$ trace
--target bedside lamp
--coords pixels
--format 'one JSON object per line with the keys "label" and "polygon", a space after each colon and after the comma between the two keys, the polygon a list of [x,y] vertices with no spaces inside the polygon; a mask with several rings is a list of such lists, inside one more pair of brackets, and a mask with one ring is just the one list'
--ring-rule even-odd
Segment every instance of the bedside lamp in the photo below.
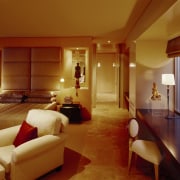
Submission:
{"label": "bedside lamp", "polygon": [[65,79],[64,81],[64,78],[60,78],[59,82],[60,80],[60,83],[64,83]]}
{"label": "bedside lamp", "polygon": [[162,74],[162,84],[167,86],[167,100],[168,114],[166,118],[168,119],[173,118],[175,117],[170,117],[169,112],[169,92],[170,86],[175,85],[175,83],[174,74]]}

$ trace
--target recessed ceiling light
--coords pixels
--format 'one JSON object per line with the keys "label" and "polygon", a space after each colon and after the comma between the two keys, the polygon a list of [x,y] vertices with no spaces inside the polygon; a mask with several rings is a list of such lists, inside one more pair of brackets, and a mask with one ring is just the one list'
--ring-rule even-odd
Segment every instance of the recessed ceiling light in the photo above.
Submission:
{"label": "recessed ceiling light", "polygon": [[132,62],[129,64],[129,67],[136,67],[136,64]]}

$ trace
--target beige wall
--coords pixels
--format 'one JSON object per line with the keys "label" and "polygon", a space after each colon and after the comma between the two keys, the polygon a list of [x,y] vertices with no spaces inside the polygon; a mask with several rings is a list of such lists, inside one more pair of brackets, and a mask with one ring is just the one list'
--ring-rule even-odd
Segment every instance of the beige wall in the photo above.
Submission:
{"label": "beige wall", "polygon": [[[61,66],[61,77],[63,77],[65,81],[63,82],[65,83],[60,83],[61,89],[60,87],[59,98],[59,102],[63,103],[66,96],[70,96],[72,97],[74,102],[79,102],[83,107],[83,118],[85,119],[89,119],[91,118],[92,106],[92,98],[91,94],[92,90],[91,80],[92,74],[91,66],[92,58],[92,48],[91,46],[85,47],[87,46],[83,47],[81,45],[81,48],[85,48],[87,52],[87,55],[86,53],[87,58],[85,62],[85,67],[86,71],[85,78],[86,79],[84,84],[80,84],[81,88],[76,90],[75,85],[75,78],[73,78],[74,67],[72,65],[72,52],[70,49],[75,48],[73,47],[64,48],[63,51],[63,58]],[[76,93],[77,91],[78,95]]]}
{"label": "beige wall", "polygon": [[134,117],[136,116],[136,45],[135,43],[131,43],[130,47],[129,58],[129,111],[131,116]]}
{"label": "beige wall", "polygon": [[[91,78],[92,74],[91,69],[93,58],[92,52],[93,52],[92,44],[92,40],[90,37],[86,37],[82,38],[80,37],[76,37],[78,38],[0,38],[0,47],[5,48],[3,47],[20,48],[30,48],[30,50],[32,54],[28,57],[30,63],[31,60],[32,62],[32,58],[35,59],[33,68],[37,70],[36,72],[33,72],[33,76],[38,78],[39,75],[39,84],[38,81],[33,81],[33,87],[38,86],[42,83],[42,79],[40,77],[45,74],[46,74],[48,79],[53,75],[57,76],[55,88],[57,94],[57,98],[60,103],[63,103],[64,97],[70,95],[74,97],[74,101],[76,101],[80,102],[83,108],[83,114],[85,119],[90,119],[91,117],[92,106],[91,87]],[[47,53],[46,48],[61,48],[62,52],[67,48],[75,48],[77,47],[84,47],[88,48],[89,52],[88,57],[88,74],[89,78],[87,78],[88,82],[88,86],[87,88],[83,88],[78,91],[78,96],[75,95],[75,90],[72,86],[64,87],[64,89],[60,89],[60,85],[59,80],[63,74],[65,72],[60,72],[62,71],[61,66],[63,62],[63,57],[59,53],[59,60],[58,65],[56,64],[55,71],[53,71],[53,65],[49,67],[51,72],[50,71],[50,76],[48,76],[48,71],[47,73],[46,68],[42,69],[48,64],[42,61],[48,57],[49,57]],[[36,52],[34,51],[37,47],[40,48],[44,48],[44,53],[45,55],[43,59],[43,57],[43,53]],[[52,84],[47,83],[47,85],[44,80],[44,85],[50,89]],[[16,89],[20,88],[22,89],[23,84],[22,82],[22,86],[17,85],[14,81],[12,82],[16,85]],[[30,87],[29,83],[27,83],[26,87]],[[24,63],[25,60],[23,60],[19,63]],[[21,69],[23,73],[27,72],[20,68]],[[29,82],[29,78],[28,80],[23,82]],[[26,73],[25,76],[21,76],[23,77],[27,77]],[[70,69],[72,67],[66,66]],[[58,73],[57,67],[60,71]],[[12,78],[14,77],[14,74],[12,74]],[[19,71],[15,75],[18,75]],[[59,69],[59,64],[60,64],[60,68]],[[64,63],[66,64],[66,60]],[[30,56],[33,55],[32,57]],[[25,58],[20,58],[23,59]],[[50,61],[52,60],[47,60]],[[3,81],[6,82],[8,81]]]}
{"label": "beige wall", "polygon": [[117,80],[116,67],[113,67],[113,62],[115,66],[116,64],[117,66],[117,55],[114,53],[99,53],[98,55],[97,53],[96,59],[97,63],[100,63],[101,65],[101,66],[96,68],[96,73],[97,79],[96,84],[97,82],[97,93],[112,93],[114,94],[116,89],[115,88],[117,84]]}
{"label": "beige wall", "polygon": [[[139,108],[151,108],[152,106],[151,98],[152,94],[152,86],[154,81],[157,85],[158,90],[161,95],[161,107],[163,108],[167,108],[166,90],[165,86],[161,84],[161,75],[164,73],[174,73],[174,64],[172,59],[168,59],[166,53],[166,48],[167,42],[162,40],[161,42],[160,40],[154,41],[148,41],[143,40],[145,41],[137,41],[136,46],[136,107]],[[173,87],[170,92],[170,109],[174,109],[173,104],[174,104],[173,99]]]}

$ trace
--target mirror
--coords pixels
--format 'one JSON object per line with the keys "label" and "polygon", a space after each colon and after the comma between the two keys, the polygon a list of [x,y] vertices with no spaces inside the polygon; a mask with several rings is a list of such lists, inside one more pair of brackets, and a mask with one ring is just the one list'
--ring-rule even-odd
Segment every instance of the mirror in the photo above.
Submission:
{"label": "mirror", "polygon": [[72,50],[72,67],[73,69],[72,74],[73,78],[75,77],[75,73],[76,69],[79,69],[80,76],[79,80],[80,84],[85,83],[85,74],[86,76],[85,69],[85,50]]}
{"label": "mirror", "polygon": [[[63,75],[66,82],[68,79],[68,86],[74,87],[77,86],[77,79],[75,76],[76,73],[79,73],[78,77],[78,81],[80,88],[83,87],[87,87],[88,85],[88,49],[86,48],[68,48],[64,50],[64,54],[63,69]],[[78,72],[75,71],[78,70]]]}

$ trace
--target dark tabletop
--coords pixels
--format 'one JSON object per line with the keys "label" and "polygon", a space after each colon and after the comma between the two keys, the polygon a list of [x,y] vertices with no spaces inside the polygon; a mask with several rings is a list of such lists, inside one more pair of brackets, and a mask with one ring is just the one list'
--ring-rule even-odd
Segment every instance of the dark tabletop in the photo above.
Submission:
{"label": "dark tabletop", "polygon": [[[138,109],[137,112],[139,111],[140,113],[140,118],[150,129],[153,133],[163,144],[168,150],[171,154],[177,161],[180,165],[180,116],[176,115],[176,118],[167,119],[166,117],[167,113],[167,110],[154,110],[142,109]],[[170,114],[171,118],[173,115],[174,114]]]}

